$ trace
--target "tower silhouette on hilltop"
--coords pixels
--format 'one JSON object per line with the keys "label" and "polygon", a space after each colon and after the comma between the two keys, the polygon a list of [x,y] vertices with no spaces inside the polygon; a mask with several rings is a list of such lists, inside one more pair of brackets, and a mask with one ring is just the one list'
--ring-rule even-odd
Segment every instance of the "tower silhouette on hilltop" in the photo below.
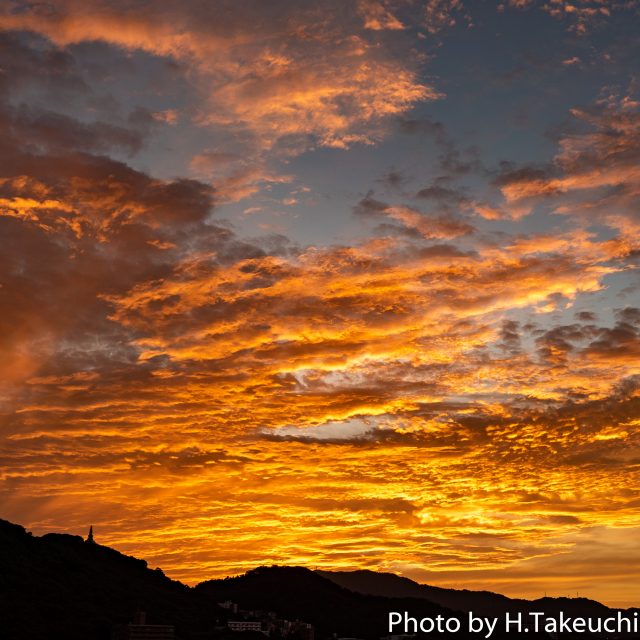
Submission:
{"label": "tower silhouette on hilltop", "polygon": [[91,544],[95,544],[95,542],[93,534],[93,528],[91,524],[86,542]]}

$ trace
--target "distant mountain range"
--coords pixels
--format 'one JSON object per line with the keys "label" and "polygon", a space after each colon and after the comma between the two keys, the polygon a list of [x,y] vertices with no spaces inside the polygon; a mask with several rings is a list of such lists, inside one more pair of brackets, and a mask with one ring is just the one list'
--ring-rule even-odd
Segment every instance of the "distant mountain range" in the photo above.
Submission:
{"label": "distant mountain range", "polygon": [[421,584],[392,573],[376,572],[368,570],[344,571],[319,571],[315,572],[345,588],[359,593],[390,598],[421,598],[452,610],[468,612],[473,611],[484,615],[499,616],[507,612],[522,611],[544,611],[555,615],[561,611],[569,615],[584,616],[586,611],[593,615],[604,615],[610,610],[599,602],[584,598],[551,598],[547,597],[534,600],[514,599],[494,592],[450,589]]}
{"label": "distant mountain range", "polygon": [[[110,548],[86,542],[81,537],[61,534],[33,536],[20,526],[0,519],[0,640],[109,640],[115,625],[129,623],[136,611],[145,611],[149,623],[175,625],[177,639],[186,640],[262,638],[258,631],[234,632],[228,629],[227,622],[244,614],[217,605],[228,600],[252,619],[301,621],[313,625],[316,638],[352,638],[375,639],[387,636],[388,611],[408,611],[415,617],[456,616],[462,620],[470,609],[479,615],[498,616],[507,611],[543,610],[551,615],[561,610],[567,614],[601,616],[611,611],[599,603],[584,599],[547,598],[534,601],[516,600],[494,593],[439,588],[420,584],[393,574],[368,571],[337,572],[315,571],[300,567],[259,567],[241,576],[204,582],[194,587],[169,579],[159,570],[149,570],[145,561],[124,555]],[[495,632],[491,639],[518,637]],[[527,640],[549,636],[527,633]],[[467,638],[469,634],[459,633],[442,636]],[[278,631],[273,637],[284,638]]]}

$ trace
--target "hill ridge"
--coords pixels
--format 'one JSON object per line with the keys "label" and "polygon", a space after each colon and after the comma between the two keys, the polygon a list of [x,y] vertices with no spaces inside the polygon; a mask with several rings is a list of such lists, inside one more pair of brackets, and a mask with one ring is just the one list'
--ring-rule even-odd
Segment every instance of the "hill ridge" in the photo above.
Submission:
{"label": "hill ridge", "polygon": [[145,561],[100,544],[85,542],[81,536],[56,533],[34,536],[22,526],[0,519],[0,637],[5,640],[108,640],[115,625],[129,623],[136,610],[145,610],[149,623],[175,625],[177,639],[190,640],[240,638],[226,626],[233,610],[221,608],[218,603],[232,601],[241,610],[289,620],[299,620],[316,628],[316,638],[351,637],[376,640],[386,634],[388,611],[409,611],[417,617],[443,615],[461,617],[471,608],[479,615],[496,615],[511,608],[522,610],[544,601],[545,610],[551,613],[561,606],[565,612],[577,607],[581,613],[611,611],[602,604],[585,599],[544,599],[529,601],[512,599],[497,593],[450,589],[423,585],[401,576],[364,570],[342,572],[315,570],[299,566],[258,566],[238,576],[204,581],[193,587],[169,578],[159,569],[150,569]]}

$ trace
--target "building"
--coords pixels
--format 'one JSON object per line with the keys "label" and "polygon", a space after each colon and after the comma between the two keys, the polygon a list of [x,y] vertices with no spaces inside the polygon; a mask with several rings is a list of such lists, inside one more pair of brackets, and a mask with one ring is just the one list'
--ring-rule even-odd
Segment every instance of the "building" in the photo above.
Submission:
{"label": "building", "polygon": [[130,624],[125,627],[128,634],[118,637],[118,640],[175,640],[175,631],[173,625],[136,625]]}
{"label": "building", "polygon": [[220,608],[226,609],[232,612],[233,613],[237,613],[238,611],[238,607],[237,603],[235,603],[229,600],[226,601],[217,603]]}
{"label": "building", "polygon": [[112,634],[112,640],[176,640],[174,625],[158,625],[146,624],[146,614],[143,612],[138,612],[134,618],[133,622],[127,625],[118,625],[114,630]]}
{"label": "building", "polygon": [[262,631],[262,623],[259,621],[245,621],[247,620],[236,621],[228,620],[228,628],[234,631]]}
{"label": "building", "polygon": [[314,640],[315,638],[314,628],[311,624],[299,622],[295,627],[295,637],[299,640]]}

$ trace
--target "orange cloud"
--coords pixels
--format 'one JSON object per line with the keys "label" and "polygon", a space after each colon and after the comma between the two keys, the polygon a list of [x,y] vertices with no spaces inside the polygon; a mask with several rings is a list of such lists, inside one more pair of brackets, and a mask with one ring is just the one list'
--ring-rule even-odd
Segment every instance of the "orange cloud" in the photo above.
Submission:
{"label": "orange cloud", "polygon": [[571,115],[592,127],[589,132],[564,136],[559,141],[560,150],[549,168],[525,168],[514,170],[499,177],[497,183],[505,198],[511,214],[516,218],[531,213],[536,205],[550,206],[554,212],[579,217],[588,216],[622,232],[624,238],[630,239],[637,222],[635,201],[640,190],[640,172],[638,165],[640,142],[640,114],[632,101],[622,100],[613,105],[600,106],[592,111],[573,109]]}
{"label": "orange cloud", "polygon": [[[40,6],[0,16],[5,29],[31,29],[64,46],[94,38],[118,47],[166,56],[188,68],[202,103],[199,121],[245,137],[248,155],[227,153],[209,141],[192,154],[192,170],[213,183],[156,177],[100,154],[132,151],[142,139],[125,128],[0,105],[0,376],[0,496],[4,517],[23,522],[38,532],[54,528],[80,532],[93,522],[99,540],[148,559],[175,577],[195,581],[273,562],[340,568],[392,570],[440,584],[497,589],[516,595],[561,594],[578,579],[581,593],[611,602],[625,600],[623,585],[636,580],[638,480],[640,377],[640,313],[631,296],[613,298],[611,280],[630,276],[638,249],[637,104],[630,98],[574,113],[586,130],[561,136],[558,156],[547,165],[503,171],[496,182],[504,201],[492,206],[439,178],[407,198],[433,210],[354,196],[356,214],[377,224],[373,236],[333,246],[296,246],[285,238],[244,239],[215,217],[219,202],[238,199],[263,183],[289,180],[267,168],[264,151],[291,143],[292,154],[313,145],[340,146],[375,140],[384,120],[436,95],[416,77],[412,61],[390,54],[382,38],[404,37],[396,4],[380,2],[350,7],[342,25],[314,9],[272,15],[274,4],[257,2],[220,20],[167,1],[166,12],[142,16],[134,4],[62,2],[47,12]],[[427,3],[434,32],[464,13],[460,2]],[[446,148],[442,124],[405,120],[405,134],[429,133]],[[188,112],[155,111],[148,118],[180,125]],[[557,216],[531,224],[517,220],[538,206]],[[472,169],[449,144],[447,161],[466,175]],[[7,67],[1,83],[23,81],[21,67]],[[399,194],[405,183],[398,174],[391,181]],[[33,75],[43,61],[34,54]]]}
{"label": "orange cloud", "polygon": [[359,7],[365,22],[364,23],[365,28],[375,30],[400,30],[406,28],[381,1],[373,0],[360,0]]}
{"label": "orange cloud", "polygon": [[440,93],[418,81],[414,63],[396,58],[362,36],[362,31],[378,28],[395,29],[401,26],[381,3],[360,3],[359,8],[367,17],[363,28],[356,10],[349,21],[333,21],[313,8],[292,11],[290,6],[284,16],[260,2],[250,2],[241,10],[225,13],[220,6],[208,8],[167,1],[150,13],[142,7],[65,0],[49,12],[36,5],[18,13],[8,11],[0,12],[0,29],[9,30],[27,29],[44,35],[59,46],[95,41],[103,41],[118,47],[171,57],[187,65],[205,98],[197,120],[200,124],[231,124],[256,134],[259,146],[269,148],[287,136],[312,136],[322,146],[345,148],[354,143],[370,143],[381,135],[379,124],[385,117],[402,113],[420,101],[437,99]]}

